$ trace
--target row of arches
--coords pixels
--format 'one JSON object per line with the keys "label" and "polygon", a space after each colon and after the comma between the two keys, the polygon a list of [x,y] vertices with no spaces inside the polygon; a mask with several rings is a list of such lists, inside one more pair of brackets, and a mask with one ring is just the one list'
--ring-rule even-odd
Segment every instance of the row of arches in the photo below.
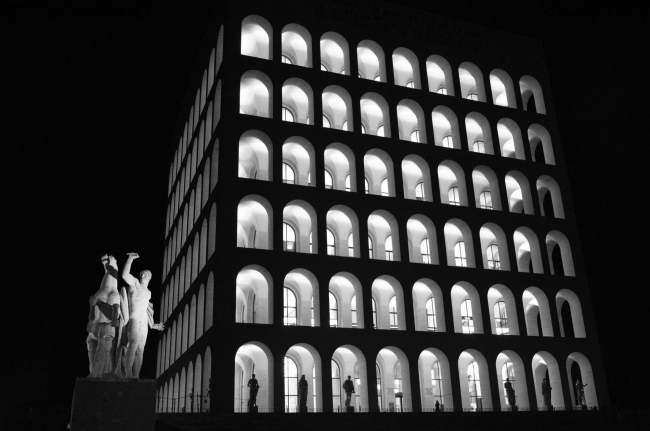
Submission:
{"label": "row of arches", "polygon": [[[524,174],[515,170],[507,172],[502,181],[492,169],[485,165],[476,166],[470,173],[453,160],[444,160],[438,164],[437,174],[432,177],[430,166],[424,158],[415,154],[409,154],[401,162],[403,197],[409,199],[470,207],[472,200],[476,208],[496,210],[507,208],[510,212],[534,214],[533,194],[530,183]],[[273,144],[266,134],[257,130],[249,130],[240,136],[238,159],[238,177],[268,181],[273,181]],[[293,135],[282,144],[282,182],[288,184],[316,187],[316,170],[316,155],[313,145],[303,137]],[[354,152],[344,144],[336,142],[327,146],[323,154],[324,170],[321,177],[325,188],[350,192],[361,192]],[[366,151],[363,160],[363,191],[367,194],[395,197],[397,193],[394,162],[385,151],[376,148]],[[535,183],[541,216],[564,218],[565,214],[560,188],[556,180],[548,175],[541,175]],[[470,177],[474,196],[469,196],[466,177]]]}
{"label": "row of arches", "polygon": [[185,412],[189,413],[193,412],[197,413],[210,412],[211,404],[211,379],[212,367],[211,348],[207,347],[204,353],[200,354],[178,373],[158,388],[157,394],[156,411],[160,413],[174,413]]}
{"label": "row of arches", "polygon": [[[307,269],[297,268],[284,275],[282,287],[282,324],[286,326],[302,326],[364,329],[372,320],[372,328],[383,330],[406,330],[411,327],[416,331],[431,332],[451,332],[467,334],[519,335],[525,330],[526,335],[550,337],[554,336],[551,306],[545,293],[539,287],[528,287],[518,299],[508,287],[502,284],[493,284],[483,298],[472,284],[464,281],[455,283],[450,289],[443,290],[436,282],[428,278],[423,278],[414,283],[410,292],[406,292],[399,281],[390,275],[379,276],[370,285],[370,298],[365,297],[362,285],[358,278],[349,272],[338,272],[327,281],[327,303],[321,305],[322,296],[318,279]],[[259,265],[249,265],[237,274],[236,286],[235,319],[238,323],[273,324],[273,292],[279,293],[269,272]],[[577,295],[569,289],[562,289],[554,296],[560,336],[582,338],[586,336],[581,304]],[[414,318],[412,327],[407,321],[407,313]],[[412,309],[406,302],[409,294],[412,298]],[[327,320],[322,319],[327,314]]]}
{"label": "row of arches", "polygon": [[[429,137],[436,146],[461,150],[461,127],[457,116],[450,108],[441,105],[434,108],[429,118],[418,103],[410,99],[403,99],[396,106],[397,127],[391,128],[391,109],[387,101],[377,92],[364,93],[359,102],[361,117],[360,130],[362,134],[384,137],[391,137],[396,128],[398,139],[418,143],[428,143],[427,130],[431,130],[433,135]],[[353,101],[349,93],[339,85],[330,85],[322,91],[322,113],[315,112],[313,90],[307,82],[298,78],[290,78],[282,84],[282,121],[313,125],[320,123],[323,127],[353,132],[356,126],[352,120]],[[477,112],[470,112],[465,119],[465,129],[469,151],[525,160],[524,137],[517,123],[507,117],[499,120],[494,131],[485,116]],[[252,70],[242,74],[240,83],[239,113],[268,118],[273,118],[273,83],[267,75],[260,71]],[[540,124],[533,124],[527,129],[532,161],[550,164],[556,164],[549,132]]]}
{"label": "row of arches", "polygon": [[[403,225],[387,210],[376,210],[369,215],[367,221],[367,238],[361,238],[359,221],[353,209],[343,205],[336,205],[329,209],[325,217],[327,254],[332,256],[355,257],[367,256],[371,259],[394,261],[408,260],[413,263],[440,264],[441,258],[449,266],[477,268],[481,266],[485,269],[502,270],[512,270],[516,268],[518,272],[545,273],[540,242],[533,230],[527,227],[518,227],[509,239],[504,230],[494,223],[487,223],[481,226],[477,236],[465,221],[455,218],[447,221],[443,229],[444,242],[438,242],[437,231],[431,219],[422,214],[414,215]],[[237,211],[237,247],[273,250],[273,208],[266,199],[258,195],[249,195],[240,201]],[[310,204],[301,200],[294,200],[287,203],[282,211],[282,246],[284,251],[314,254],[319,253],[318,216]],[[550,272],[554,275],[575,276],[575,270],[569,241],[563,233],[554,230],[547,233],[545,240]],[[439,258],[438,244],[445,253]],[[409,252],[402,257],[402,246]],[[400,238],[405,232],[405,241],[401,243]]]}
{"label": "row of arches", "polygon": [[[432,55],[426,58],[421,69],[419,57],[406,47],[396,47],[388,61],[392,62],[392,71],[386,68],[386,54],[380,45],[371,40],[364,40],[358,43],[356,51],[357,78],[386,83],[391,76],[395,85],[415,89],[424,89],[437,94],[453,96],[460,90],[459,96],[465,99],[483,102],[491,101],[495,105],[513,108],[517,108],[518,98],[512,78],[503,69],[494,69],[489,74],[489,87],[485,86],[483,72],[472,62],[464,62],[457,67],[457,75],[448,61],[440,55]],[[312,45],[312,37],[309,31],[299,24],[291,23],[283,28],[281,34],[281,62],[285,64],[313,68],[312,46],[320,51],[320,67],[322,71],[346,75],[352,75],[351,64],[355,63],[351,57],[349,44],[343,36],[334,32],[327,32],[322,35],[318,45]],[[273,60],[273,30],[271,24],[261,16],[251,15],[242,20],[241,37],[241,55]],[[525,74],[519,81],[520,102],[524,110],[546,114],[542,87],[535,78]],[[492,97],[488,96],[487,87],[490,91]],[[456,89],[454,82],[458,83]]]}

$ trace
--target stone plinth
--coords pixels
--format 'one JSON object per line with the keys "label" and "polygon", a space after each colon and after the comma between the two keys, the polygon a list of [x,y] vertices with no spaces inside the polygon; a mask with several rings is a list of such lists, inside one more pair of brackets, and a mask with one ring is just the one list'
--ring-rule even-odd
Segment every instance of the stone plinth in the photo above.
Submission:
{"label": "stone plinth", "polygon": [[77,378],[73,398],[70,427],[70,431],[132,431],[153,431],[155,426],[156,383],[155,379],[138,379],[117,381],[83,378]]}

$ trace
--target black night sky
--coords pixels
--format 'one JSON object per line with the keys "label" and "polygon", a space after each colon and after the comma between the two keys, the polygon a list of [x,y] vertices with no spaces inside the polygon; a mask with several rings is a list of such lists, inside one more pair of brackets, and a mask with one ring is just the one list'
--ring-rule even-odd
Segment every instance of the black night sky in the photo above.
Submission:
{"label": "black night sky", "polygon": [[[149,268],[155,273],[151,287],[158,317],[170,141],[188,85],[215,1],[5,0],[0,7],[2,132],[3,164],[4,249],[9,265],[4,267],[0,369],[0,429],[13,429],[17,423],[27,423],[27,416],[48,417],[52,429],[64,429],[68,421],[75,376],[87,376],[86,329],[88,297],[96,291],[103,274],[99,256],[111,252],[122,266],[127,251],[140,252],[133,270]],[[641,112],[646,112],[647,72],[643,67],[647,49],[647,11],[636,2],[625,0],[614,2],[575,1],[552,5],[546,1],[404,1],[400,4],[541,39],[545,49],[591,289],[612,404],[622,408],[647,408],[650,399],[645,386],[649,332],[647,305],[650,299],[647,277],[647,217],[644,213],[648,148]],[[155,378],[155,336],[150,335],[141,377]]]}

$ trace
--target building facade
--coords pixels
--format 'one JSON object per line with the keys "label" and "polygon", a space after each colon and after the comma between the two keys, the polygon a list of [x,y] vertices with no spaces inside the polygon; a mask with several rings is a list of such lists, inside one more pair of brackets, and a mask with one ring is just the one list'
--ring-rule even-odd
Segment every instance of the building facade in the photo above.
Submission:
{"label": "building facade", "polygon": [[[217,9],[172,144],[161,309],[166,328],[158,341],[158,411],[247,412],[249,379],[255,374],[260,386],[256,401],[260,411],[291,412],[298,410],[298,381],[303,375],[308,383],[307,406],[311,412],[344,411],[343,382],[350,376],[356,388],[350,402],[356,411],[434,411],[437,402],[443,411],[507,410],[512,408],[503,388],[507,377],[513,385],[519,410],[544,410],[543,378],[549,379],[553,407],[563,409],[609,405],[595,323],[543,51],[539,41],[382,2],[226,2]],[[575,380],[584,384],[584,399],[580,399]]]}

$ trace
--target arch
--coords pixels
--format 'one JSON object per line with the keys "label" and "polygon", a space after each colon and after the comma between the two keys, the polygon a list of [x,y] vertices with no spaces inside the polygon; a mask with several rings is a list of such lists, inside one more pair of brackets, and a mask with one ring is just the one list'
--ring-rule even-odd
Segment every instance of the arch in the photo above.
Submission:
{"label": "arch", "polygon": [[186,387],[186,368],[183,368],[180,374],[180,383],[178,387],[178,398],[177,396],[178,403],[178,407],[180,412],[185,413],[187,409],[186,408],[186,401],[187,396]]}
{"label": "arch", "polygon": [[324,163],[326,171],[333,177],[333,189],[353,192],[357,192],[357,179],[355,166],[355,156],[351,149],[347,146],[340,143],[336,142],[327,146],[324,153]]}
{"label": "arch", "polygon": [[553,337],[553,328],[550,307],[547,296],[540,288],[532,286],[526,289],[522,295],[522,302],[526,323],[527,336],[536,336]]}
{"label": "arch", "polygon": [[409,99],[402,99],[397,106],[397,114],[399,137],[402,140],[420,143],[427,143],[426,129],[425,126],[424,112],[418,103]]}
{"label": "arch", "polygon": [[432,55],[427,58],[426,65],[429,91],[435,93],[453,96],[455,95],[453,81],[453,75],[451,67],[448,61],[440,55]]}
{"label": "arch", "polygon": [[[581,304],[577,295],[572,291],[568,289],[561,289],[556,296],[556,305],[558,316],[560,331],[562,337],[568,336],[565,326],[572,325],[572,327],[575,338],[586,338],[586,333]],[[565,322],[561,311],[565,302],[568,303],[572,322]]]}
{"label": "arch", "polygon": [[[331,231],[335,238],[335,256],[360,257],[360,249],[359,224],[358,219],[353,210],[346,206],[340,205],[335,205],[327,213],[326,219],[327,229]],[[352,235],[352,244],[350,244],[350,235]]]}
{"label": "arch", "polygon": [[208,395],[204,401],[203,406],[205,407],[205,411],[209,413],[211,406],[211,397],[209,396],[210,392],[211,384],[211,373],[212,369],[211,362],[211,352],[210,347],[207,347],[204,356],[203,368],[202,377],[202,386],[205,390],[206,394]]}
{"label": "arch", "polygon": [[[337,348],[332,355],[332,359],[339,366],[341,375],[340,381],[341,386],[347,377],[351,377],[354,385],[355,393],[351,398],[350,406],[353,407],[355,412],[369,411],[369,406],[368,391],[369,383],[367,379],[367,365],[365,357],[359,348],[351,345],[344,345]],[[345,396],[342,386],[339,391],[345,398]]]}
{"label": "arch", "polygon": [[199,289],[197,304],[197,317],[196,338],[197,340],[202,336],[204,331],[205,307],[205,290],[204,285],[201,285]]}
{"label": "arch", "polygon": [[212,132],[216,129],[220,121],[221,113],[221,107],[222,89],[221,80],[218,80],[217,87],[215,91],[214,102],[214,108],[212,122]]}
{"label": "arch", "polygon": [[[494,284],[488,291],[487,296],[488,308],[490,316],[490,325],[492,330],[492,334],[499,335],[520,335],[519,325],[517,313],[515,297],[511,290],[507,287],[501,284]],[[501,302],[506,304],[499,304]]]}
{"label": "arch", "polygon": [[515,158],[521,160],[525,160],[525,152],[520,128],[512,119],[504,118],[497,123],[497,128],[501,157]]}
{"label": "arch", "polygon": [[[546,164],[555,165],[555,160],[552,142],[550,134],[546,128],[538,124],[531,124],[528,129],[528,136],[531,152],[531,157],[534,162],[545,162]],[[543,155],[543,159],[538,157]]]}
{"label": "arch", "polygon": [[[384,275],[376,278],[373,282],[371,292],[377,308],[377,329],[394,329],[402,331],[406,331],[406,322],[404,298],[404,294],[402,286],[394,277],[388,275]],[[395,303],[391,308],[391,302]],[[394,316],[391,320],[391,314]],[[395,301],[391,300],[395,297]]]}
{"label": "arch", "polygon": [[421,156],[412,154],[405,157],[402,162],[402,174],[404,193],[405,199],[419,200],[433,202],[433,193],[431,181],[430,169],[428,164]]}
{"label": "arch", "polygon": [[427,278],[423,278],[415,282],[413,286],[413,300],[415,327],[415,331],[442,332],[446,332],[446,326],[443,301],[443,295],[439,285],[432,280]]}
{"label": "arch", "polygon": [[[546,237],[546,246],[548,254],[551,274],[556,275],[562,274],[566,276],[576,276],[575,271],[570,244],[566,236],[562,233],[556,230],[553,230],[548,233]],[[559,267],[560,259],[554,259],[554,251],[556,246],[558,246],[561,254],[561,268]]]}
{"label": "arch", "polygon": [[337,33],[333,32],[328,32],[323,34],[320,40],[321,66],[321,71],[324,66],[327,71],[339,74],[350,75],[350,69],[349,48],[348,43],[344,37]]}
{"label": "arch", "polygon": [[450,108],[440,105],[433,109],[432,114],[432,122],[434,137],[434,141],[435,145],[447,148],[461,149],[461,139],[458,126],[458,120],[456,115]]}
{"label": "arch", "polygon": [[[510,265],[506,234],[499,226],[493,223],[486,223],[481,227],[480,232],[481,251],[483,264],[483,269],[489,269],[510,271]],[[498,247],[495,251],[494,244]]]}
{"label": "arch", "polygon": [[[347,272],[340,272],[331,277],[329,284],[329,292],[334,294],[338,301],[339,305],[339,327],[348,328],[364,328],[363,291],[361,284],[357,277]],[[352,300],[356,299],[356,311],[352,307]]]}
{"label": "arch", "polygon": [[296,297],[298,306],[296,322],[298,326],[307,326],[320,327],[319,288],[319,284],[317,279],[312,272],[302,268],[298,268],[289,272],[284,279],[284,287],[290,289]]}
{"label": "arch", "polygon": [[271,227],[273,224],[273,214],[271,205],[266,199],[258,195],[248,195],[239,202],[237,213],[237,247],[250,248],[273,250],[273,231]]}
{"label": "arch", "polygon": [[258,265],[249,265],[240,270],[236,279],[236,310],[235,315],[237,323],[273,324],[273,280],[269,272],[264,268]]}
{"label": "arch", "polygon": [[401,47],[394,50],[392,56],[394,79],[395,85],[418,89],[422,89],[421,85],[419,69],[419,63],[417,57],[413,52],[406,48]]}
{"label": "arch", "polygon": [[256,400],[259,411],[272,411],[274,404],[274,359],[271,350],[263,343],[256,341],[251,341],[240,346],[235,355],[235,376],[234,383],[235,387],[234,408],[235,412],[247,411],[248,393],[247,383],[254,373],[260,388]]}
{"label": "arch", "polygon": [[[466,266],[472,268],[476,268],[476,262],[474,254],[472,233],[467,223],[459,219],[450,219],[445,225],[444,230],[447,260],[448,266]],[[464,244],[465,254],[465,265],[463,265],[463,262],[459,262],[455,253],[455,247],[461,240]]]}
{"label": "arch", "polygon": [[[315,411],[322,410],[323,406],[322,391],[322,366],[320,354],[313,346],[303,343],[292,345],[285,354],[285,362],[287,358],[294,362],[297,369],[297,377],[304,375],[309,383],[307,394],[307,404],[310,409],[313,405]],[[285,381],[285,395],[284,412],[298,412],[297,397],[293,398],[288,398],[286,392],[287,386]],[[315,374],[315,379],[310,378]],[[314,388],[314,379],[316,384]]]}
{"label": "arch", "polygon": [[[373,259],[401,261],[399,234],[397,222],[393,215],[384,210],[376,210],[368,216],[368,233],[373,243]],[[390,249],[387,251],[387,243],[390,237],[393,249],[391,256]]]}
{"label": "arch", "polygon": [[474,194],[474,199],[476,208],[494,210],[502,210],[502,205],[499,187],[499,183],[498,178],[492,169],[484,165],[479,165],[473,170],[472,175]]}
{"label": "arch", "polygon": [[205,307],[205,331],[207,332],[210,327],[212,326],[213,320],[214,293],[214,273],[210,273],[206,286]]}
{"label": "arch", "polygon": [[241,33],[241,54],[248,56],[260,58],[268,60],[272,60],[273,56],[272,50],[273,44],[273,29],[269,22],[264,18],[257,15],[250,15],[243,19]]}
{"label": "arch", "polygon": [[187,396],[186,407],[186,412],[192,413],[197,412],[198,407],[195,402],[195,399],[198,400],[198,398],[195,398],[196,393],[194,391],[194,364],[191,360],[187,368],[187,381],[186,392]]}
{"label": "arch", "polygon": [[267,118],[273,118],[272,105],[273,107],[273,87],[272,82],[267,75],[262,72],[254,70],[251,70],[244,73],[241,78],[240,83],[239,113],[249,115]]}
{"label": "arch", "polygon": [[[315,171],[315,154],[313,146],[307,139],[297,136],[292,136],[285,141],[282,148],[282,162],[291,168],[295,174],[295,178],[293,184],[315,187],[315,181],[311,180],[310,173]],[[283,170],[283,183],[292,183],[289,179],[285,177],[284,167]]]}
{"label": "arch", "polygon": [[540,114],[546,114],[545,106],[542,88],[538,81],[534,78],[528,75],[525,75],[520,78],[519,83],[522,99],[523,109],[527,111],[529,110],[529,106],[530,98],[533,97],[536,112]]}
{"label": "arch", "polygon": [[483,102],[487,102],[487,100],[484,85],[484,81],[482,73],[478,67],[472,63],[468,62],[463,62],[459,67],[459,78],[462,98]]}
{"label": "arch", "polygon": [[539,274],[543,274],[543,266],[539,241],[535,233],[529,227],[519,227],[513,234],[514,248],[519,272],[529,273],[532,265],[532,272]]}
{"label": "arch", "polygon": [[216,57],[216,61],[214,73],[217,74],[219,70],[223,60],[223,43],[224,31],[224,27],[222,24],[219,29],[218,38],[217,37]]}
{"label": "arch", "polygon": [[547,378],[547,381],[552,389],[551,392],[551,404],[556,407],[565,408],[565,404],[562,387],[562,381],[560,372],[560,368],[557,361],[551,353],[544,351],[540,351],[533,356],[532,365],[533,377],[538,408],[540,410],[545,409],[543,389],[543,379]]}
{"label": "arch", "polygon": [[[538,178],[536,183],[537,191],[540,207],[540,211],[542,216],[559,218],[564,219],[565,215],[560,189],[558,183],[551,177],[547,175],[543,175]],[[550,205],[546,204],[550,198]]]}
{"label": "arch", "polygon": [[505,181],[508,205],[510,212],[517,213],[534,214],[532,195],[528,180],[525,175],[518,171],[508,171],[505,177]]}
{"label": "arch", "polygon": [[465,118],[466,131],[469,150],[473,152],[494,155],[494,148],[490,125],[485,116],[477,112],[470,112]]}
{"label": "arch", "polygon": [[360,100],[360,104],[362,128],[362,133],[376,136],[391,137],[391,129],[389,111],[389,107],[385,99],[380,95],[374,92],[364,93]]}
{"label": "arch", "polygon": [[[481,308],[480,301],[480,297],[476,288],[468,282],[460,281],[452,286],[451,294],[454,328],[454,333],[473,334],[483,334],[484,332]],[[466,309],[463,303],[468,300],[472,302],[466,305]]]}
{"label": "arch", "polygon": [[451,378],[451,370],[448,358],[440,349],[434,348],[427,348],[420,353],[418,361],[419,378],[421,397],[421,407],[423,412],[430,411],[435,411],[435,403],[439,402],[441,411],[449,410],[453,412],[453,398]]}
{"label": "arch", "polygon": [[[380,377],[383,382],[394,382],[395,384],[382,385],[382,391],[381,398],[384,405],[380,407],[380,411],[400,411],[400,403],[401,405],[401,411],[411,412],[413,409],[411,390],[411,383],[409,362],[406,356],[402,350],[393,346],[387,346],[379,351],[376,359],[376,363],[379,369]],[[397,370],[402,375],[396,375]],[[391,404],[394,406],[391,410]]]}
{"label": "arch", "polygon": [[330,85],[323,90],[322,99],[323,127],[327,127],[339,130],[353,131],[352,100],[348,92],[340,86],[335,85]]}
{"label": "arch", "polygon": [[193,295],[190,309],[189,326],[189,336],[188,347],[191,347],[194,343],[196,339],[196,320],[197,316],[196,313],[197,303],[197,299],[196,295]]}
{"label": "arch", "polygon": [[[468,206],[468,201],[464,171],[459,164],[451,160],[443,160],[438,167],[438,174],[440,197],[441,203],[459,206]],[[450,190],[455,187],[457,188],[457,193],[451,193]],[[453,195],[453,199],[449,198]]]}
{"label": "arch", "polygon": [[380,45],[373,41],[369,40],[362,40],[357,46],[358,73],[361,78],[385,83],[387,80],[385,61],[385,55],[383,50]]}
{"label": "arch", "polygon": [[474,349],[468,349],[461,353],[458,360],[458,367],[463,411],[481,411],[484,409],[491,409],[493,406],[489,377],[490,371],[485,357],[478,351]]}
{"label": "arch", "polygon": [[501,396],[499,397],[500,401],[500,406],[502,411],[511,410],[513,406],[508,405],[504,384],[507,377],[508,378],[515,392],[516,406],[521,409],[528,410],[530,406],[525,370],[523,362],[520,356],[512,350],[505,350],[498,354],[496,361],[496,381],[499,382]]}
{"label": "arch", "polygon": [[202,387],[202,359],[200,353],[196,358],[193,386],[196,398],[195,411],[199,413],[204,412],[204,405],[206,402],[207,389],[205,392]]}
{"label": "arch", "polygon": [[291,64],[303,67],[312,67],[312,37],[308,30],[304,27],[297,24],[293,23],[285,26],[282,30],[282,56],[288,58],[291,62]]}
{"label": "arch", "polygon": [[[283,210],[283,223],[287,224],[295,231],[296,237],[295,251],[302,253],[307,253],[318,254],[318,235],[311,232],[317,233],[317,220],[316,213],[312,206],[306,202],[301,200],[294,200],[286,204]],[[288,244],[285,243],[285,251],[294,251],[287,248]]]}
{"label": "arch", "polygon": [[420,214],[414,214],[407,222],[407,233],[409,249],[409,261],[413,263],[422,263],[439,265],[439,257],[437,245],[437,232],[434,224],[427,216]]}
{"label": "arch", "polygon": [[212,256],[216,249],[216,244],[217,232],[216,228],[217,220],[217,216],[216,203],[213,203],[210,213],[209,217],[209,221],[207,235],[207,256],[208,260]]}
{"label": "arch", "polygon": [[517,108],[514,86],[511,77],[504,71],[500,69],[495,69],[490,72],[490,82],[493,101],[493,104],[496,105],[513,108]]}
{"label": "arch", "polygon": [[[385,151],[378,149],[371,149],[364,155],[364,170],[365,178],[368,182],[369,186],[369,194],[394,197],[396,196],[393,162],[389,155]],[[382,183],[387,180],[387,187],[382,188]]]}
{"label": "arch", "polygon": [[[592,367],[589,360],[584,354],[577,352],[573,352],[568,357],[566,362],[567,374],[569,381],[569,386],[572,399],[575,403],[577,399],[576,388],[576,382],[574,379],[578,377],[572,372],[575,363],[577,363],[579,370],[579,378],[584,387],[584,400],[582,400],[582,405],[588,407],[598,407],[598,401]],[[580,409],[580,403],[576,403],[576,408]]]}
{"label": "arch", "polygon": [[[288,109],[291,114],[291,121],[302,124],[314,124],[313,91],[310,85],[300,78],[290,78],[285,81],[282,87],[282,105],[283,109]],[[284,122],[289,120],[283,116]]]}

